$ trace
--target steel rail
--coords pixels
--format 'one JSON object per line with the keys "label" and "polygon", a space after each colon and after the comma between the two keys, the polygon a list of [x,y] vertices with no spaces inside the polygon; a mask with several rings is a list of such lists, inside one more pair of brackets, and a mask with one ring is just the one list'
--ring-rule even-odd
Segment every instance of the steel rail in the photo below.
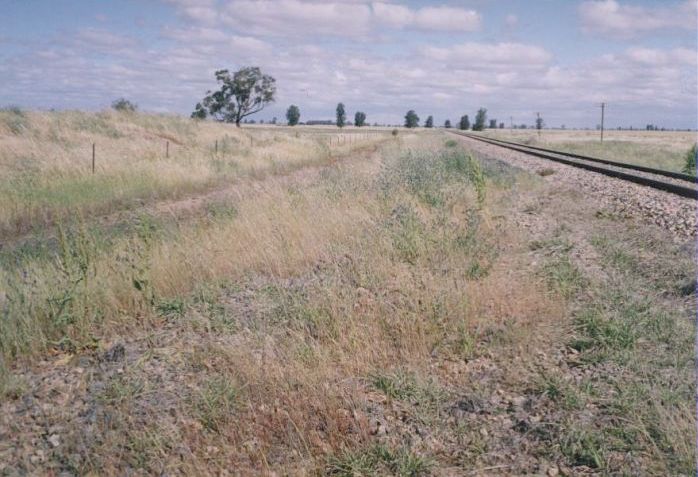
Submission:
{"label": "steel rail", "polygon": [[[649,178],[644,176],[635,175],[613,169],[606,168],[569,159],[559,156],[564,156],[577,159],[587,160],[574,155],[558,151],[551,151],[554,155],[542,152],[537,148],[531,146],[503,141],[465,133],[461,133],[450,131],[453,134],[487,143],[541,158],[580,168],[608,176],[613,177],[692,199],[698,200],[698,191],[693,188]],[[612,161],[608,161],[603,164],[615,166],[621,163],[615,163]],[[643,172],[648,172],[634,168],[642,166],[633,166],[629,168]]]}
{"label": "steel rail", "polygon": [[[514,142],[496,138],[484,137],[487,139],[507,144],[524,147],[540,151],[563,155],[585,160],[590,162],[594,162],[622,168],[630,169],[653,174],[660,175],[689,182],[698,183],[698,176],[694,176],[686,174],[649,167],[603,159],[545,148]],[[456,132],[456,134],[465,135],[469,137],[483,137],[470,134]]]}

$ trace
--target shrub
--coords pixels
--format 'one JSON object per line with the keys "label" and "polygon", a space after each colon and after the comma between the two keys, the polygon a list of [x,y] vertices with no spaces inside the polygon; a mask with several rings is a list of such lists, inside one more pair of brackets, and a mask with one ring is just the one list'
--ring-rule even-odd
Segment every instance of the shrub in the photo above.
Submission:
{"label": "shrub", "polygon": [[698,152],[697,148],[697,144],[694,144],[690,150],[686,153],[685,158],[685,164],[683,170],[683,172],[687,174],[696,175],[697,168],[696,167],[696,161]]}
{"label": "shrub", "polygon": [[398,135],[398,131],[397,129],[393,129],[391,133],[393,136],[397,136]]}
{"label": "shrub", "polygon": [[135,112],[138,108],[137,104],[133,103],[125,98],[120,98],[112,102],[112,109],[123,112]]}
{"label": "shrub", "polygon": [[12,105],[0,108],[0,121],[4,122],[6,126],[12,134],[18,135],[24,130],[28,128],[29,124],[27,115],[17,106]]}

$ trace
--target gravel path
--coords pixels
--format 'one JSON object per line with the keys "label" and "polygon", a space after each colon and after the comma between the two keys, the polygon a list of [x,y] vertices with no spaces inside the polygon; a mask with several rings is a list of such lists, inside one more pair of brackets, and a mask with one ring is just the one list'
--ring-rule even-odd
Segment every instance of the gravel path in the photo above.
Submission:
{"label": "gravel path", "polygon": [[539,174],[546,180],[562,185],[568,185],[578,190],[586,192],[614,212],[623,216],[643,219],[668,230],[681,237],[693,237],[697,235],[698,218],[695,200],[681,197],[658,190],[547,160],[531,156],[515,151],[463,137],[458,138],[471,150],[477,154],[490,158],[497,159],[519,168]]}

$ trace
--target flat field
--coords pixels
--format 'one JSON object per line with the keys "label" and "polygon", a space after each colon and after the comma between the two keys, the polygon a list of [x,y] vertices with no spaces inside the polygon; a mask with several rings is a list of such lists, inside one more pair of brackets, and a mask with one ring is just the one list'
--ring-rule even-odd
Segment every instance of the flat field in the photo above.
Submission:
{"label": "flat field", "polygon": [[[693,242],[636,219],[618,215],[587,196],[491,158],[480,157],[442,130],[338,130],[325,128],[235,127],[150,114],[6,113],[0,119],[0,238],[0,474],[284,475],[599,475],[616,474],[693,475],[695,471],[695,260]],[[91,143],[97,143],[96,173],[91,172]]]}
{"label": "flat field", "polygon": [[684,168],[686,154],[697,141],[697,133],[680,131],[628,131],[608,130],[604,131],[604,142],[600,143],[600,132],[587,130],[542,130],[540,136],[534,129],[522,130],[501,129],[503,130],[486,130],[484,134],[491,137],[595,157],[679,172]]}

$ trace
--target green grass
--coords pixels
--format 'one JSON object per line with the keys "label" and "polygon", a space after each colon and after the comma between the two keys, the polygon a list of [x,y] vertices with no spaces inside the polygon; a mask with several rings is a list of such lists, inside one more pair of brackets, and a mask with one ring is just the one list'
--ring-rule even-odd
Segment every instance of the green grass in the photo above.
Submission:
{"label": "green grass", "polygon": [[546,278],[551,289],[565,297],[569,298],[585,286],[586,281],[583,275],[567,255],[556,258],[548,262],[543,269],[543,273]]}
{"label": "green grass", "polygon": [[[668,307],[660,297],[661,290],[671,289],[673,281],[691,272],[691,264],[674,260],[669,246],[655,247],[651,244],[629,242],[618,236],[598,235],[590,241],[597,249],[605,274],[592,280],[573,266],[568,257],[569,248],[559,248],[560,239],[537,242],[531,249],[558,250],[543,268],[550,287],[574,303],[573,329],[567,345],[579,352],[574,362],[592,372],[587,380],[577,381],[564,380],[554,374],[542,374],[537,385],[537,392],[548,397],[562,410],[553,439],[572,466],[587,466],[611,474],[623,472],[610,457],[621,453],[650,452],[657,467],[648,473],[668,475],[687,475],[695,473],[693,451],[685,446],[685,438],[692,428],[685,420],[692,412],[695,389],[693,352],[695,327],[684,315],[684,310]],[[591,421],[580,412],[589,406],[596,410]],[[638,253],[643,247],[652,247],[657,256]],[[604,368],[603,378],[595,377],[594,370],[598,367]]]}
{"label": "green grass", "polygon": [[411,452],[404,448],[393,450],[383,445],[376,445],[363,450],[353,451],[347,451],[337,456],[330,458],[325,470],[327,475],[332,475],[342,477],[369,477],[387,475],[398,477],[417,477],[428,475],[431,465],[430,461]]}
{"label": "green grass", "polygon": [[234,417],[234,413],[239,404],[240,389],[225,376],[216,376],[206,380],[203,384],[202,388],[193,397],[191,406],[193,414],[196,416],[204,427],[212,431],[219,431],[228,421]]}

